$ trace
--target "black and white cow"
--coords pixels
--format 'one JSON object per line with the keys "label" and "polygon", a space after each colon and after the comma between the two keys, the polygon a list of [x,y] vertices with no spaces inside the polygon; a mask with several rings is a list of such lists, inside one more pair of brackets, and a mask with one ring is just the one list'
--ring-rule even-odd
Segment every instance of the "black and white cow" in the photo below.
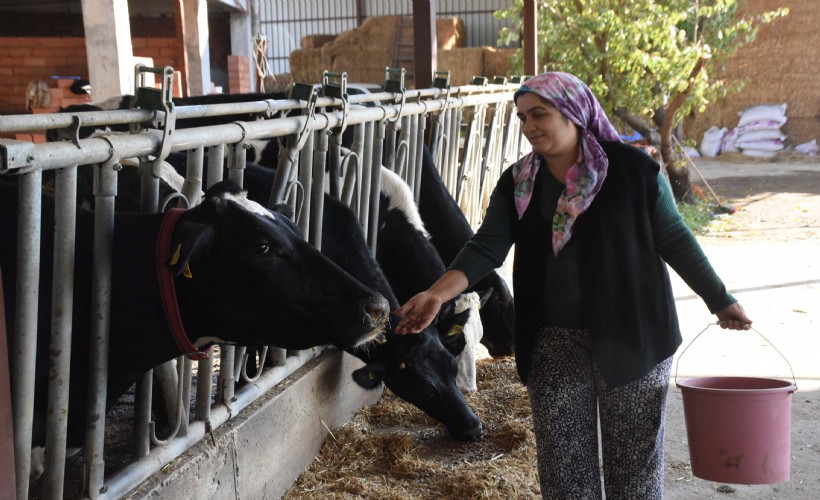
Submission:
{"label": "black and white cow", "polygon": [[[464,342],[464,322],[469,321],[469,314],[453,315],[446,319],[448,326],[440,332],[437,327],[429,327],[417,335],[398,335],[389,330],[383,343],[345,350],[365,362],[365,366],[353,372],[353,378],[360,386],[370,389],[378,387],[382,382],[399,397],[409,402],[445,425],[452,437],[461,440],[474,440],[480,436],[482,429],[481,421],[468,406],[458,385],[459,367],[454,356],[445,345],[455,348],[457,343]],[[330,196],[325,196],[322,252],[364,284],[382,292],[394,310],[399,304],[387,279],[368,248],[363,231],[354,213],[340,201]],[[390,324],[398,324],[394,317]],[[444,332],[456,332],[448,336]]]}
{"label": "black and white cow", "polygon": [[[439,324],[429,328],[417,335],[398,335],[389,330],[383,343],[371,344],[364,348],[345,350],[365,362],[366,366],[353,372],[353,379],[364,388],[376,388],[382,382],[399,397],[417,407],[446,426],[452,437],[461,440],[474,440],[481,434],[482,424],[463,399],[459,382],[462,371],[457,356],[462,354],[469,342],[463,333],[478,330],[466,324],[476,318],[473,303],[468,301],[469,309],[462,304],[449,303],[439,317]],[[324,201],[322,240],[322,252],[366,286],[379,291],[386,297],[392,309],[397,308],[399,304],[381,267],[368,248],[362,228],[352,210],[336,198],[325,194]],[[245,171],[244,184],[250,198],[267,200],[275,173],[269,168],[248,164]],[[463,384],[469,390],[471,384]]]}
{"label": "black and white cow", "polygon": [[[226,181],[209,188],[201,205],[181,213],[172,229],[168,227],[169,215],[117,214],[113,244],[108,390],[107,403],[114,403],[143,372],[181,354],[219,342],[247,345],[275,345],[296,350],[331,343],[349,348],[365,344],[382,334],[389,321],[389,305],[384,297],[357,281],[304,240],[290,219],[249,200],[236,184]],[[79,207],[77,221],[68,447],[80,447],[83,443],[91,314],[93,232],[94,214]],[[53,228],[53,200],[44,195],[38,347],[32,446],[42,446],[45,438],[46,396],[48,389],[48,344],[51,303]],[[6,323],[14,326],[16,277],[17,187],[0,177],[0,264],[3,270]],[[173,337],[165,312],[172,318],[176,310],[182,325],[182,341]],[[161,294],[160,282],[173,283],[176,293]],[[167,252],[169,259],[156,258]]]}
{"label": "black and white cow", "polygon": [[[430,241],[408,185],[395,173],[383,167],[381,171],[380,199],[376,257],[399,301],[403,303],[416,294],[430,287],[445,271],[444,263]],[[458,359],[459,370],[458,385],[464,392],[474,391],[476,387],[475,373],[476,347],[483,335],[482,321],[476,321],[489,293],[485,293],[480,297],[473,291],[471,297],[462,295],[443,305],[436,324],[442,334],[450,339],[444,343]],[[451,325],[446,318],[454,318],[457,314],[460,320],[459,324]]]}
{"label": "black and white cow", "polygon": [[[473,236],[474,232],[461,210],[445,186],[435,165],[434,159],[427,147],[423,148],[421,184],[418,207],[421,218],[430,234],[432,242],[445,264],[451,263],[466,242]],[[497,272],[493,271],[473,286],[471,290],[482,292],[491,290],[490,296],[480,311],[484,332],[482,342],[493,356],[509,355],[513,353],[514,301],[506,282]]]}

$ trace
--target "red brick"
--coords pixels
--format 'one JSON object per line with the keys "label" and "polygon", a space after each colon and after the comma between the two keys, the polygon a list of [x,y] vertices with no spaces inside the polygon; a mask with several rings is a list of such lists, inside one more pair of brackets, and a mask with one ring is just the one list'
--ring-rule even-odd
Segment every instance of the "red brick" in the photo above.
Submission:
{"label": "red brick", "polygon": [[44,114],[55,113],[57,112],[59,107],[51,107],[47,108],[32,108],[32,113],[35,114]]}
{"label": "red brick", "polygon": [[17,47],[19,46],[19,38],[15,37],[0,37],[0,48]]}
{"label": "red brick", "polygon": [[46,62],[45,58],[39,57],[25,57],[23,60],[23,64],[27,66],[32,67],[45,66]]}

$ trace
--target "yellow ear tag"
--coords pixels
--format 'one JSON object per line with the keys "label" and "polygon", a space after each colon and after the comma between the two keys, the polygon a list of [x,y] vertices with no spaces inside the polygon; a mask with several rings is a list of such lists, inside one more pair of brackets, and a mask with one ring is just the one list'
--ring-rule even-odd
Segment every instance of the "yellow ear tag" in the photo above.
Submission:
{"label": "yellow ear tag", "polygon": [[179,260],[181,252],[181,244],[182,243],[178,244],[171,259],[170,264],[172,266],[177,264]]}
{"label": "yellow ear tag", "polygon": [[448,336],[454,336],[460,334],[463,330],[463,326],[461,325],[457,325],[453,327],[452,327],[448,334]]}
{"label": "yellow ear tag", "polygon": [[372,371],[368,371],[367,373],[368,379],[373,380],[375,379],[374,375]]}
{"label": "yellow ear tag", "polygon": [[400,364],[399,362],[398,369],[401,370],[402,370],[406,368],[406,364],[402,362]]}
{"label": "yellow ear tag", "polygon": [[187,262],[184,266],[183,271],[183,275],[187,278],[192,278],[192,274],[189,266]]}

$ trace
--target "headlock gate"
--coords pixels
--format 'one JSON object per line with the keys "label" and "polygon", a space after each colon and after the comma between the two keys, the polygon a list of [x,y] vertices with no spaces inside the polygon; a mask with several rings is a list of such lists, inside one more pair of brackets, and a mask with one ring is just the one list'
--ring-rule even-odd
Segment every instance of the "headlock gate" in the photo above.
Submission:
{"label": "headlock gate", "polygon": [[[172,69],[138,67],[136,73],[153,72],[163,76],[163,89],[139,88],[133,108],[38,115],[0,116],[0,134],[46,129],[66,133],[70,140],[39,144],[0,138],[0,183],[16,177],[19,198],[18,213],[17,290],[2,290],[7,297],[14,295],[15,323],[8,326],[17,492],[20,499],[29,498],[36,344],[38,327],[41,213],[45,179],[53,178],[55,207],[54,286],[52,291],[50,388],[44,473],[37,488],[42,498],[62,498],[65,494],[66,437],[73,297],[73,268],[77,205],[87,193],[78,193],[78,175],[91,174],[94,180],[94,264],[93,321],[90,346],[88,418],[83,452],[83,497],[119,499],[321,352],[321,348],[290,352],[272,346],[259,356],[258,366],[267,355],[274,365],[251,376],[246,371],[247,350],[242,346],[219,344],[219,354],[194,362],[185,355],[149,371],[136,383],[133,422],[135,460],[113,471],[106,471],[104,456],[108,354],[110,305],[112,236],[119,175],[128,163],[140,166],[140,211],[158,213],[173,205],[188,206],[199,204],[202,191],[222,178],[224,166],[228,177],[242,184],[248,150],[262,141],[280,141],[277,172],[267,205],[289,203],[305,237],[311,244],[321,248],[323,194],[327,192],[346,202],[358,216],[370,248],[375,252],[381,165],[401,174],[419,199],[422,148],[429,146],[446,185],[476,228],[499,174],[520,156],[524,145],[511,98],[518,84],[477,78],[472,85],[450,88],[448,73],[438,72],[434,88],[405,90],[402,70],[387,70],[385,82],[370,92],[353,95],[347,88],[346,75],[326,73],[322,85],[295,84],[289,98],[273,100],[262,94],[255,101],[175,107],[167,90]],[[185,178],[176,195],[160,200],[160,180],[164,161],[173,153],[187,154]],[[152,377],[160,379],[169,423],[160,438],[152,420]],[[184,128],[174,126],[183,119],[222,117],[221,124]],[[103,132],[82,139],[80,131],[86,127],[104,129],[128,126],[131,132]],[[234,121],[235,115],[254,115],[254,120]]]}

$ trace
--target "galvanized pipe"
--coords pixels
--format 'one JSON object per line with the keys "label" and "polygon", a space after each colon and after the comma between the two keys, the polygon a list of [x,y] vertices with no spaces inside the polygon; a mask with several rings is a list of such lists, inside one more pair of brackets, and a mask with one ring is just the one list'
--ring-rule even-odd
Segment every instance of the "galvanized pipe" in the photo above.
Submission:
{"label": "galvanized pipe", "polygon": [[72,324],[73,314],[74,267],[77,196],[77,166],[72,166],[57,171],[55,181],[55,224],[53,258],[52,303],[48,406],[46,436],[44,497],[62,499],[66,451],[69,396]]}
{"label": "galvanized pipe", "polygon": [[207,183],[207,189],[223,179],[223,165],[225,150],[225,144],[218,144],[208,148]]}
{"label": "galvanized pipe", "polygon": [[19,199],[18,203],[17,256],[16,312],[13,349],[10,354],[10,365],[12,376],[12,409],[13,413],[17,495],[18,500],[27,500],[31,457],[35,373],[36,345],[38,323],[40,252],[42,172],[36,171],[20,176],[18,187]]}
{"label": "galvanized pipe", "polygon": [[195,419],[202,421],[206,421],[210,418],[211,400],[211,395],[213,386],[212,382],[213,364],[213,350],[209,350],[207,359],[199,360],[197,374],[197,392],[195,412]]}
{"label": "galvanized pipe", "polygon": [[329,152],[330,150],[328,165],[328,181],[329,179],[328,190],[329,194],[338,200],[341,196],[341,179],[342,175],[341,170],[341,155],[342,135],[339,133],[333,133],[332,138],[329,142]]}
{"label": "galvanized pipe", "polygon": [[369,192],[370,203],[369,203],[368,236],[368,245],[375,256],[377,245],[377,241],[379,213],[379,201],[381,181],[382,151],[383,140],[385,133],[385,121],[383,120],[376,124],[376,135],[373,144],[373,150],[371,160],[371,164]]}
{"label": "galvanized pipe", "polygon": [[[362,160],[362,203],[359,215],[359,221],[368,237],[368,243],[370,240],[370,219],[372,170],[373,170],[372,164],[374,141],[374,126],[376,126],[373,122],[369,122],[364,125],[365,129],[363,149],[363,153],[359,156]],[[375,253],[375,246],[370,246],[371,250]],[[384,123],[379,126],[384,127]],[[379,141],[380,145],[383,142]]]}
{"label": "galvanized pipe", "polygon": [[[104,138],[90,138],[79,141],[81,149],[66,141],[33,145],[6,139],[0,140],[0,151],[5,164],[0,166],[0,171],[22,169],[26,171],[32,169],[52,170],[73,164],[90,164],[108,161],[116,151],[119,158],[142,157],[159,152],[162,135],[160,131],[148,130],[138,134],[109,135]],[[171,143],[171,151],[183,151],[199,146],[207,147],[226,143],[230,144],[297,133],[303,130],[321,130],[340,126],[344,117],[341,112],[319,114],[312,120],[305,116],[292,117],[246,122],[240,127],[235,123],[175,130],[169,139]],[[423,103],[406,103],[400,107],[396,105],[371,108],[353,108],[346,114],[346,121],[349,125],[439,110],[446,104],[442,99]],[[459,106],[474,105],[485,101],[497,102],[509,94],[491,94],[486,96],[475,95],[465,97]]]}
{"label": "galvanized pipe", "polygon": [[303,186],[302,204],[301,209],[296,214],[298,218],[297,223],[304,237],[307,239],[310,233],[310,220],[312,183],[313,163],[314,158],[313,153],[316,133],[310,133],[299,155],[298,172],[298,181]]}
{"label": "galvanized pipe", "polygon": [[420,115],[418,122],[416,144],[416,151],[414,167],[416,172],[415,177],[415,183],[413,187],[414,196],[417,204],[420,199],[423,153],[426,124],[427,121],[425,115]]}
{"label": "galvanized pipe", "polygon": [[103,492],[104,476],[104,434],[105,428],[110,315],[111,281],[115,201],[117,181],[117,170],[113,163],[105,163],[95,167],[95,176],[98,180],[95,191],[94,264],[92,296],[91,302],[92,312],[89,365],[89,396],[86,427],[86,438],[84,450],[85,466],[85,483],[88,495],[92,498],[96,498]]}
{"label": "galvanized pipe", "polygon": [[148,426],[151,419],[151,411],[153,392],[153,370],[149,370],[139,378],[136,384],[135,393],[134,426],[134,452],[137,457],[143,457],[148,455],[150,451],[150,437],[148,431]]}
{"label": "galvanized pipe", "polygon": [[364,157],[365,141],[366,125],[360,124],[354,127],[353,142],[351,145],[351,150],[355,156],[357,169],[356,172],[356,183],[359,187],[359,191],[358,195],[353,202],[349,204],[356,214],[360,222],[363,222],[362,211],[364,192],[363,187],[364,177],[363,173],[364,165]]}
{"label": "galvanized pipe", "polygon": [[308,241],[318,249],[321,250],[322,246],[322,226],[324,202],[325,182],[325,170],[328,148],[328,133],[321,131],[316,133],[318,139],[313,155],[312,184],[310,192],[311,203],[310,218]]}
{"label": "galvanized pipe", "polygon": [[406,118],[409,118],[408,137],[408,149],[407,172],[406,180],[408,185],[413,193],[417,204],[418,202],[418,197],[417,197],[414,189],[416,182],[416,163],[419,120],[419,115],[412,115]]}
{"label": "galvanized pipe", "polygon": [[190,207],[197,205],[201,200],[203,188],[203,175],[204,147],[201,146],[188,151],[186,162],[186,174],[182,189],[182,194],[187,198]]}
{"label": "galvanized pipe", "polygon": [[233,345],[220,344],[220,369],[218,377],[217,399],[217,403],[221,403],[231,408],[234,398],[235,383],[234,374],[234,362],[235,358],[234,353],[235,349]]}

